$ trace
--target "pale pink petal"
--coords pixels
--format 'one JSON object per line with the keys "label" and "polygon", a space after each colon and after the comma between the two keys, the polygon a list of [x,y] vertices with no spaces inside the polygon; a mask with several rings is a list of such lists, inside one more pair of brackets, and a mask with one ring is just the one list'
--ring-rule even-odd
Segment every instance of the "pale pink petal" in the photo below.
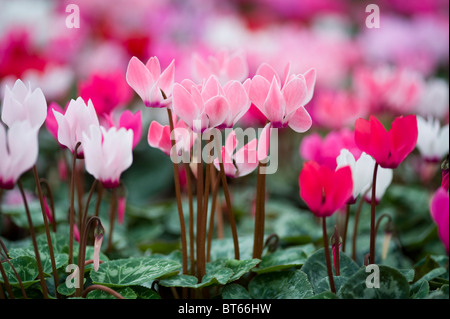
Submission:
{"label": "pale pink petal", "polygon": [[159,77],[160,77],[161,73],[161,69],[159,61],[157,57],[151,57],[147,62],[145,66],[149,71],[153,81],[156,82]]}
{"label": "pale pink petal", "polygon": [[295,131],[299,133],[301,133],[305,132],[310,129],[310,128],[312,124],[312,120],[309,114],[303,106],[301,106],[301,107],[297,109],[289,120],[289,121],[288,125]]}
{"label": "pale pink petal", "polygon": [[227,78],[231,80],[244,81],[248,75],[249,70],[248,69],[248,65],[245,57],[243,53],[244,52],[238,52],[230,56],[225,72],[227,77]]}
{"label": "pale pink petal", "polygon": [[173,59],[172,61],[168,67],[162,72],[160,77],[158,81],[158,87],[165,93],[166,97],[167,97],[172,94],[173,84],[174,84],[175,72],[175,62]]}
{"label": "pale pink petal", "polygon": [[263,77],[259,75],[257,75],[251,80],[250,84],[246,84],[250,87],[249,90],[249,97],[252,103],[255,104],[258,109],[267,116],[265,113],[264,107],[264,103],[266,99],[271,85],[269,81]]}
{"label": "pale pink petal", "polygon": [[[198,107],[195,103],[193,97],[184,87],[177,83],[173,87],[173,109],[176,115],[181,118],[184,122],[190,126],[192,126],[194,119],[198,118],[198,114],[199,112]],[[193,86],[193,92],[197,92]]]}
{"label": "pale pink petal", "polygon": [[149,103],[150,102],[148,94],[148,90],[155,84],[150,72],[144,64],[137,58],[133,57],[129,62],[126,74],[126,78],[127,82],[136,92],[145,103]]}
{"label": "pale pink petal", "polygon": [[281,82],[279,77],[277,73],[274,69],[273,67],[266,63],[262,63],[259,67],[256,72],[256,74],[261,76],[263,77],[270,82],[275,77],[276,80],[278,85],[281,86],[282,83]]}
{"label": "pale pink petal", "polygon": [[275,127],[282,125],[284,121],[285,109],[286,105],[282,94],[279,86],[277,83],[275,78],[273,78],[267,97],[264,103],[264,110],[268,120],[273,123]]}
{"label": "pale pink petal", "polygon": [[270,138],[271,131],[272,125],[271,123],[267,123],[265,127],[263,129],[259,137],[257,154],[258,158],[258,161],[262,161],[267,158],[268,154],[269,154]]}
{"label": "pale pink petal", "polygon": [[300,106],[304,105],[304,101],[307,95],[307,88],[305,80],[303,77],[296,77],[288,82],[283,88],[282,91],[284,98],[286,102],[286,114],[288,117],[291,113],[296,111]]}
{"label": "pale pink petal", "polygon": [[304,101],[303,105],[305,105],[312,99],[314,91],[316,79],[316,71],[315,69],[311,69],[309,70],[302,75],[304,76],[306,83],[307,91],[307,95]]}
{"label": "pale pink petal", "polygon": [[222,124],[228,115],[229,113],[229,107],[227,102],[224,97],[220,96],[216,96],[205,102],[205,114],[209,120],[208,128],[216,127]]}

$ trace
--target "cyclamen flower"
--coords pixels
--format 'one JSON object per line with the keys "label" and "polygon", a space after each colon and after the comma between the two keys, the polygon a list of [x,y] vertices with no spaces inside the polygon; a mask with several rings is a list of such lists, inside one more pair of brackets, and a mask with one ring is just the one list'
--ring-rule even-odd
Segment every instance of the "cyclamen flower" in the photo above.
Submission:
{"label": "cyclamen flower", "polygon": [[83,140],[86,170],[103,184],[104,188],[112,188],[117,187],[120,183],[120,177],[123,172],[131,166],[133,160],[132,153],[133,134],[132,130],[118,129],[114,127],[107,129],[95,125],[91,125],[89,135],[83,132]]}
{"label": "cyclamen flower", "polygon": [[418,134],[417,147],[421,154],[424,159],[431,162],[437,162],[441,160],[449,151],[449,123],[441,128],[439,121],[429,116],[427,120],[420,116],[417,116]]}
{"label": "cyclamen flower", "polygon": [[305,73],[296,75],[290,73],[290,66],[286,66],[283,82],[271,66],[267,64],[262,64],[258,69],[255,76],[251,79],[249,84],[243,83],[249,86],[249,95],[250,99],[272,124],[274,128],[283,128],[287,126],[291,127],[295,132],[305,132],[311,127],[312,123],[311,117],[304,107],[312,98],[316,77],[315,69],[311,69]]}
{"label": "cyclamen flower", "polygon": [[205,59],[201,58],[197,53],[193,54],[192,59],[192,72],[194,80],[199,83],[213,75],[217,76],[221,84],[225,84],[232,80],[243,81],[247,78],[249,70],[248,69],[248,65],[243,51],[238,51],[231,54],[225,51],[219,51],[216,55],[212,55]]}
{"label": "cyclamen flower", "polygon": [[[153,121],[150,125],[148,133],[148,142],[151,147],[158,148],[167,155],[170,156],[172,146],[170,126],[166,125],[164,126],[157,122],[158,121]],[[174,129],[173,134],[175,141],[175,146],[177,150],[177,154],[180,155],[184,152],[189,152],[197,136],[196,134],[193,134],[192,130],[181,120],[177,120],[176,116],[173,116]]]}
{"label": "cyclamen flower", "polygon": [[352,196],[349,201],[349,204],[354,203],[359,195],[363,193],[371,187],[373,179],[373,173],[375,162],[373,158],[365,153],[362,153],[360,157],[356,160],[352,153],[346,149],[342,149],[339,155],[336,159],[337,165],[337,169],[347,166],[351,169],[352,173],[353,185],[353,189]]}
{"label": "cyclamen flower", "polygon": [[170,98],[174,82],[174,73],[175,69],[174,60],[162,73],[159,61],[157,57],[151,57],[145,65],[137,58],[133,56],[129,63],[126,74],[126,79],[129,85],[133,88],[143,101],[146,107],[162,108],[168,106],[170,102]]}
{"label": "cyclamen flower", "polygon": [[119,116],[118,122],[113,118],[114,114],[105,115],[106,123],[109,127],[113,127],[129,129],[133,130],[133,150],[138,144],[142,136],[142,118],[140,110],[133,114],[130,110],[126,110]]}
{"label": "cyclamen flower", "polygon": [[393,122],[388,132],[381,123],[374,116],[370,116],[369,121],[361,118],[356,121],[355,126],[355,141],[358,147],[363,151],[372,156],[381,167],[394,169],[415,149],[418,136],[417,120],[415,115],[411,115],[404,117],[397,117]]}
{"label": "cyclamen flower", "polygon": [[[78,142],[82,142],[83,137],[83,133],[90,133],[90,125],[99,126],[98,118],[91,100],[89,100],[87,105],[81,97],[76,100],[71,100],[64,114],[60,113],[55,109],[52,110],[58,125],[58,142],[70,149],[73,153]],[[77,158],[83,158],[83,153],[84,147],[82,144],[78,151]]]}
{"label": "cyclamen flower", "polygon": [[434,193],[431,201],[430,206],[431,217],[438,227],[438,233],[441,240],[445,247],[448,255],[449,251],[449,195],[448,191],[441,187]]}
{"label": "cyclamen flower", "polygon": [[325,166],[321,166],[315,162],[310,161],[305,163],[303,168],[299,176],[300,196],[308,206],[314,215],[318,217],[327,217],[332,215],[339,209],[344,206],[347,201],[351,198],[353,189],[352,171],[349,166],[342,167],[335,171]]}
{"label": "cyclamen flower", "polygon": [[36,163],[38,156],[38,128],[33,126],[27,121],[20,122],[13,122],[7,131],[0,122],[0,188],[8,189],[12,189],[22,174],[32,168]]}
{"label": "cyclamen flower", "polygon": [[[248,144],[242,145],[238,148],[239,141],[234,130],[228,136],[225,142],[225,146],[222,146],[221,155],[225,174],[229,177],[241,177],[249,174],[257,168],[259,163],[258,158],[258,153],[257,148],[258,142],[256,138],[252,139]],[[214,159],[214,166],[220,171],[219,158]]]}
{"label": "cyclamen flower", "polygon": [[125,106],[132,98],[132,93],[125,80],[122,73],[117,71],[104,74],[92,74],[86,81],[79,83],[79,95],[85,100],[91,99],[99,117],[105,115],[111,114],[116,108]]}
{"label": "cyclamen flower", "polygon": [[42,90],[39,88],[32,90],[30,85],[26,86],[21,80],[17,80],[12,89],[6,86],[1,117],[2,120],[7,126],[11,127],[15,122],[28,121],[32,127],[36,127],[39,128],[45,121],[47,113],[47,104]]}
{"label": "cyclamen flower", "polygon": [[173,91],[173,110],[183,121],[197,133],[201,133],[207,129],[215,127],[231,127],[243,116],[250,106],[250,103],[245,89],[243,85],[236,81],[229,82],[222,88],[216,76],[210,76],[203,85],[197,85],[193,82],[189,80],[182,81],[181,84],[175,83]]}

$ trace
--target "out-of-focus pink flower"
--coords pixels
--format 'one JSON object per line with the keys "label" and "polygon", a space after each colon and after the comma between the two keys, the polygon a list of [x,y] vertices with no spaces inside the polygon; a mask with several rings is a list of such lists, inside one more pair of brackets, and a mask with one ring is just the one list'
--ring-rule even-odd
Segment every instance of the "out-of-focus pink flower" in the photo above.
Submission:
{"label": "out-of-focus pink flower", "polygon": [[441,161],[444,156],[449,153],[449,124],[442,127],[437,119],[434,119],[430,117],[426,119],[420,116],[417,116],[418,136],[417,143],[417,147],[420,152],[422,156],[426,161],[433,162],[437,162]]}
{"label": "out-of-focus pink flower", "polygon": [[296,75],[290,73],[290,64],[285,69],[283,82],[276,72],[270,65],[263,63],[258,69],[255,76],[250,80],[249,89],[249,95],[250,99],[266,117],[272,124],[273,128],[282,128],[288,126],[297,132],[305,132],[311,127],[312,121],[310,116],[304,107],[311,99],[313,94],[316,76],[314,68],[305,73]]}
{"label": "out-of-focus pink flower", "polygon": [[300,156],[304,159],[310,161],[315,161],[321,165],[325,165],[331,169],[336,169],[336,159],[339,155],[342,149],[347,149],[357,161],[361,155],[361,151],[356,145],[354,137],[354,132],[349,129],[345,128],[338,131],[332,131],[323,139],[317,132],[304,137],[300,145]]}
{"label": "out-of-focus pink flower", "polygon": [[[150,125],[148,133],[148,142],[151,147],[157,148],[166,154],[170,156],[172,146],[170,126],[166,125],[164,126],[157,122],[158,121],[153,121]],[[192,130],[181,120],[177,120],[176,116],[173,116],[174,129],[173,136],[175,140],[175,146],[177,150],[177,154],[180,155],[184,152],[189,152],[197,136],[196,134],[193,134]]]}
{"label": "out-of-focus pink flower", "polygon": [[110,113],[117,108],[125,106],[132,98],[132,92],[124,79],[124,75],[120,72],[116,71],[116,72],[93,74],[85,81],[79,83],[79,95],[86,101],[91,99],[99,117]]}
{"label": "out-of-focus pink flower", "polygon": [[[91,125],[99,126],[99,121],[91,100],[86,104],[83,99],[80,97],[75,100],[70,101],[64,114],[55,109],[52,110],[58,125],[58,140],[60,144],[65,146],[70,149],[74,153],[77,142],[82,142],[83,137],[83,133],[89,133]],[[83,145],[78,149],[77,158],[83,158],[83,152],[84,146]]]}
{"label": "out-of-focus pink flower", "polygon": [[79,244],[80,240],[80,232],[78,227],[77,224],[74,224],[73,233],[74,238]]}
{"label": "out-of-focus pink flower", "polygon": [[58,173],[61,180],[63,181],[67,181],[68,179],[68,169],[67,164],[64,158],[59,158],[57,162]]}
{"label": "out-of-focus pink flower", "polygon": [[62,114],[65,112],[58,103],[54,102],[52,102],[48,107],[47,111],[47,115],[45,123],[47,129],[50,134],[58,141],[58,123],[55,117],[53,110]]}
{"label": "out-of-focus pink flower", "polygon": [[352,195],[353,185],[351,169],[347,166],[340,168],[335,171],[325,166],[322,166],[315,162],[310,161],[305,163],[299,177],[300,196],[308,206],[314,215],[318,217],[327,217],[332,215],[339,209],[345,205]]}
{"label": "out-of-focus pink flower", "polygon": [[130,110],[126,110],[121,113],[119,118],[118,123],[113,118],[115,114],[110,114],[104,117],[106,119],[106,123],[108,127],[113,127],[129,129],[133,130],[133,150],[137,146],[142,136],[142,118],[140,110],[133,114]]}
{"label": "out-of-focus pink flower", "polygon": [[27,121],[21,122],[13,122],[6,132],[4,127],[0,122],[0,153],[1,157],[0,166],[0,188],[8,189],[12,189],[21,175],[35,165],[38,157],[38,128],[33,126]]}
{"label": "out-of-focus pink flower", "polygon": [[40,127],[45,121],[47,113],[47,103],[44,95],[41,89],[39,88],[32,90],[30,86],[27,87],[21,80],[17,80],[12,89],[6,86],[1,117],[3,122],[10,127],[15,122],[24,121],[28,121],[32,127],[40,128]]}
{"label": "out-of-focus pink flower", "polygon": [[417,120],[415,115],[404,116],[397,117],[392,123],[391,128],[388,132],[377,118],[371,115],[368,121],[361,118],[356,121],[355,126],[355,141],[358,147],[363,151],[372,156],[381,167],[394,169],[413,151],[416,146],[418,135]]}
{"label": "out-of-focus pink flower", "polygon": [[98,271],[100,262],[100,252],[103,239],[103,234],[98,234],[100,235],[95,236],[94,245],[93,262],[94,270],[97,271]]}
{"label": "out-of-focus pink flower", "polygon": [[117,207],[118,213],[118,218],[119,224],[123,224],[126,208],[126,197],[124,196],[120,196],[118,199],[118,209]]}
{"label": "out-of-focus pink flower", "polygon": [[[229,132],[229,134],[225,142],[225,146],[222,146],[221,155],[225,174],[229,177],[235,178],[247,175],[254,171],[259,165],[257,148],[258,142],[256,138],[253,139],[243,146],[244,140],[238,141],[235,131]],[[214,159],[214,166],[220,171],[219,158]]]}
{"label": "out-of-focus pink flower", "polygon": [[430,209],[432,220],[437,224],[439,236],[446,249],[448,255],[449,251],[449,196],[448,191],[443,188],[439,188],[434,194],[431,200]]}
{"label": "out-of-focus pink flower", "polygon": [[387,109],[397,114],[408,113],[412,113],[417,106],[423,93],[425,83],[421,74],[411,70],[403,68],[403,69],[386,66],[382,66],[372,70],[364,68],[358,68],[354,73],[355,92],[358,92],[360,98],[367,101],[370,105],[372,112],[378,112]]}
{"label": "out-of-focus pink flower", "polygon": [[48,219],[49,223],[53,223],[53,216],[47,201],[47,197],[45,196],[43,196],[43,201],[46,215]]}
{"label": "out-of-focus pink flower", "polygon": [[120,177],[123,172],[131,166],[133,159],[132,151],[133,135],[132,130],[127,130],[123,128],[119,129],[114,127],[107,129],[91,124],[89,133],[83,132],[83,138],[82,142],[84,149],[85,166],[87,171],[103,184],[104,188],[112,188],[117,187],[120,183]]}
{"label": "out-of-focus pink flower", "polygon": [[171,99],[167,100],[172,94],[172,90],[174,82],[174,78],[175,66],[174,61],[163,71],[161,73],[161,67],[157,57],[151,57],[145,65],[137,58],[133,57],[129,62],[126,74],[126,79],[128,83],[142,99],[146,107],[162,108],[167,106]]}
{"label": "out-of-focus pink flower", "polygon": [[312,113],[313,121],[326,128],[334,130],[344,127],[352,126],[357,118],[366,116],[369,110],[369,104],[363,99],[352,93],[345,91],[338,91],[334,92],[330,91],[319,91],[315,96]]}
{"label": "out-of-focus pink flower", "polygon": [[247,78],[249,71],[245,55],[243,51],[237,51],[231,54],[226,51],[221,51],[214,55],[210,55],[207,59],[203,59],[198,53],[194,53],[192,57],[192,71],[194,82],[201,83],[212,75],[216,76],[221,84],[224,85],[232,80],[236,80],[242,82]]}

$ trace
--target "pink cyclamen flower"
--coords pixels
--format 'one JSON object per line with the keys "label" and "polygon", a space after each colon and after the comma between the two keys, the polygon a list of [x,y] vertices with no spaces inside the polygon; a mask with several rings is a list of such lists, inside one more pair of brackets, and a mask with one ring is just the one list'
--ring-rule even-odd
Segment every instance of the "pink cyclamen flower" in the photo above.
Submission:
{"label": "pink cyclamen flower", "polygon": [[[148,133],[148,142],[151,147],[159,149],[167,155],[170,156],[172,147],[170,125],[162,125],[156,121],[153,121],[150,125]],[[189,152],[197,136],[192,131],[182,120],[178,120],[174,114],[173,117],[174,128],[173,137],[175,141],[175,145],[178,155],[180,155],[184,152]]]}
{"label": "pink cyclamen flower", "polygon": [[38,156],[38,127],[34,127],[27,121],[20,122],[13,122],[7,131],[0,122],[0,188],[8,189],[12,189],[22,174],[32,168],[36,163]]}
{"label": "pink cyclamen flower", "polygon": [[[256,138],[253,139],[243,146],[243,139],[239,141],[234,130],[228,136],[225,142],[225,146],[222,146],[221,153],[222,160],[225,174],[229,177],[235,178],[244,176],[249,174],[257,168],[259,163],[258,158],[258,153],[257,148],[258,142]],[[214,159],[214,165],[219,171],[220,169],[219,158]]]}
{"label": "pink cyclamen flower", "polygon": [[170,64],[162,73],[158,57],[151,57],[145,65],[137,58],[133,57],[129,62],[126,74],[126,79],[129,85],[133,88],[143,101],[146,107],[150,107],[161,108],[169,105],[170,99],[166,100],[172,95],[172,90],[174,82],[174,74],[175,70],[174,59]]}
{"label": "pink cyclamen flower", "polygon": [[305,202],[316,217],[327,217],[332,215],[339,209],[344,206],[347,201],[351,198],[353,189],[352,173],[350,167],[346,166],[338,169],[335,171],[325,166],[321,166],[315,162],[310,161],[305,163],[299,176],[300,196]]}
{"label": "pink cyclamen flower", "polygon": [[142,136],[142,118],[140,109],[134,114],[129,110],[123,111],[118,120],[118,124],[114,119],[114,114],[105,115],[106,123],[109,127],[113,127],[129,129],[133,130],[133,150],[138,144]]}
{"label": "pink cyclamen flower", "polygon": [[47,201],[47,197],[45,196],[43,196],[43,202],[45,210],[46,215],[50,224],[51,223],[53,222],[53,216]]}
{"label": "pink cyclamen flower", "polygon": [[388,132],[375,116],[370,116],[369,121],[361,118],[356,121],[355,126],[355,142],[361,150],[372,156],[381,167],[394,169],[413,151],[416,146],[418,135],[418,129],[416,115],[411,115],[404,117],[397,117],[393,122]]}
{"label": "pink cyclamen flower", "polygon": [[299,148],[300,156],[307,161],[314,161],[321,165],[325,165],[332,169],[336,169],[336,159],[339,155],[342,149],[347,149],[357,161],[362,153],[355,143],[354,132],[347,128],[345,128],[338,131],[332,131],[323,138],[317,133],[313,133],[303,138]]}
{"label": "pink cyclamen flower", "polygon": [[214,55],[210,55],[207,59],[203,59],[198,53],[194,53],[192,57],[192,72],[194,80],[199,83],[213,75],[217,76],[221,84],[224,84],[232,80],[236,80],[242,82],[247,78],[249,71],[245,55],[243,51],[237,51],[231,54],[225,51],[221,51]]}
{"label": "pink cyclamen flower", "polygon": [[86,170],[103,184],[104,188],[112,188],[117,187],[120,183],[120,177],[123,172],[131,166],[133,159],[132,153],[133,131],[122,128],[118,129],[114,127],[107,129],[91,124],[89,136],[85,131],[83,135],[84,154]]}
{"label": "pink cyclamen flower", "polygon": [[48,132],[58,141],[58,123],[56,119],[55,115],[53,111],[54,110],[62,114],[65,112],[58,103],[54,102],[52,102],[48,107],[47,111],[47,115],[45,123]]}
{"label": "pink cyclamen flower", "polygon": [[283,82],[271,66],[267,64],[262,64],[258,69],[255,76],[251,80],[247,80],[249,88],[249,96],[252,103],[266,116],[267,120],[271,122],[274,128],[282,128],[288,126],[297,132],[305,132],[311,127],[312,123],[311,117],[304,107],[312,98],[316,77],[315,69],[311,69],[303,74],[290,74],[290,65],[286,67]]}
{"label": "pink cyclamen flower", "polygon": [[30,85],[26,86],[21,80],[17,80],[12,89],[6,86],[1,117],[2,121],[9,127],[15,122],[28,121],[32,127],[36,127],[39,128],[45,121],[47,113],[47,103],[41,89],[39,88],[32,90]]}
{"label": "pink cyclamen flower", "polygon": [[79,83],[79,95],[85,100],[91,99],[99,117],[109,114],[117,108],[125,106],[132,98],[132,92],[126,82],[122,73],[117,71],[104,74],[93,74],[85,81]]}
{"label": "pink cyclamen flower", "polygon": [[430,206],[430,210],[433,221],[437,224],[439,237],[444,245],[448,255],[449,251],[449,195],[448,191],[441,187],[434,193],[432,198]]}
{"label": "pink cyclamen flower", "polygon": [[78,227],[77,224],[74,224],[73,235],[75,240],[79,243],[80,241],[80,232]]}
{"label": "pink cyclamen flower", "polygon": [[[58,125],[58,134],[57,134],[59,143],[70,149],[73,153],[78,142],[82,142],[83,137],[83,133],[89,133],[90,127],[92,125],[99,126],[99,121],[95,109],[91,100],[86,104],[82,98],[78,96],[77,100],[71,100],[64,114],[61,113],[55,109],[52,110]],[[82,145],[78,150],[77,158],[83,158],[83,152],[84,146]]]}
{"label": "pink cyclamen flower", "polygon": [[102,233],[95,236],[94,245],[93,262],[94,270],[97,271],[98,271],[100,262],[100,252],[103,239],[103,235]]}
{"label": "pink cyclamen flower", "polygon": [[212,75],[206,80],[203,85],[197,85],[193,82],[189,80],[182,81],[181,84],[175,83],[173,91],[173,110],[183,121],[197,133],[201,133],[207,129],[215,127],[231,127],[243,116],[250,106],[246,91],[243,85],[236,81],[229,82],[223,89],[216,76]]}

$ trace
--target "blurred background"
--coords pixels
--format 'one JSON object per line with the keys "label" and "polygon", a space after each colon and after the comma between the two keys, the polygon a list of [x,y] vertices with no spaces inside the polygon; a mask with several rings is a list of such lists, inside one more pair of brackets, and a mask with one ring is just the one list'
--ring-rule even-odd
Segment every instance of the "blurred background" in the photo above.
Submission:
{"label": "blurred background", "polygon": [[[302,243],[319,239],[321,235],[309,214],[300,214],[305,207],[298,196],[298,177],[304,158],[299,154],[303,137],[315,133],[323,137],[330,132],[346,128],[352,130],[355,119],[373,114],[386,118],[413,113],[436,118],[443,124],[448,123],[449,93],[449,2],[445,0],[383,0],[371,1],[349,0],[209,0],[94,0],[51,1],[47,0],[0,0],[0,96],[6,84],[11,86],[18,77],[43,90],[49,104],[54,102],[64,107],[70,99],[80,96],[92,98],[96,107],[142,110],[143,122],[143,136],[139,145],[134,151],[134,164],[123,175],[127,196],[127,214],[125,226],[119,226],[117,241],[129,238],[118,247],[130,247],[137,243],[139,250],[170,251],[173,246],[158,245],[158,240],[168,242],[180,233],[174,203],[172,168],[170,161],[163,153],[148,146],[146,137],[150,120],[157,119],[164,123],[167,115],[159,110],[145,109],[142,102],[126,83],[125,74],[129,59],[134,56],[146,62],[150,56],[157,56],[164,69],[174,58],[176,65],[176,81],[191,77],[191,54],[196,53],[205,58],[222,50],[246,52],[250,78],[262,62],[267,62],[280,72],[289,62],[294,73],[302,73],[313,67],[317,69],[317,81],[313,100],[306,106],[314,121],[312,129],[305,134],[297,134],[288,130],[280,132],[280,158],[279,171],[267,179],[268,232],[276,232],[288,243]],[[396,210],[399,228],[415,230],[402,239],[402,248],[407,247],[410,256],[423,253],[417,243],[430,243],[428,249],[442,251],[433,224],[429,218],[428,203],[430,194],[441,182],[437,167],[430,173],[423,173],[419,152],[411,156],[410,163],[399,168],[383,209],[389,211]],[[64,180],[64,156],[70,157],[43,127],[40,134],[40,155],[38,165],[41,176],[46,176],[57,190],[55,196],[61,207],[66,205],[67,186]],[[241,234],[252,234],[251,214],[255,189],[255,175],[231,182]],[[380,28],[368,28],[366,6],[374,2],[380,8]],[[67,28],[66,21],[73,11],[65,12],[70,3],[79,7],[80,28]],[[261,126],[263,119],[255,107],[239,123],[244,126]],[[24,226],[14,209],[3,208],[16,226]],[[10,229],[3,220],[3,236],[16,239],[21,237],[5,231]],[[4,206],[14,205],[14,198],[4,198]],[[96,82],[94,91],[82,90]],[[86,190],[90,184],[90,177],[86,175]],[[61,221],[66,217],[62,208]]]}

